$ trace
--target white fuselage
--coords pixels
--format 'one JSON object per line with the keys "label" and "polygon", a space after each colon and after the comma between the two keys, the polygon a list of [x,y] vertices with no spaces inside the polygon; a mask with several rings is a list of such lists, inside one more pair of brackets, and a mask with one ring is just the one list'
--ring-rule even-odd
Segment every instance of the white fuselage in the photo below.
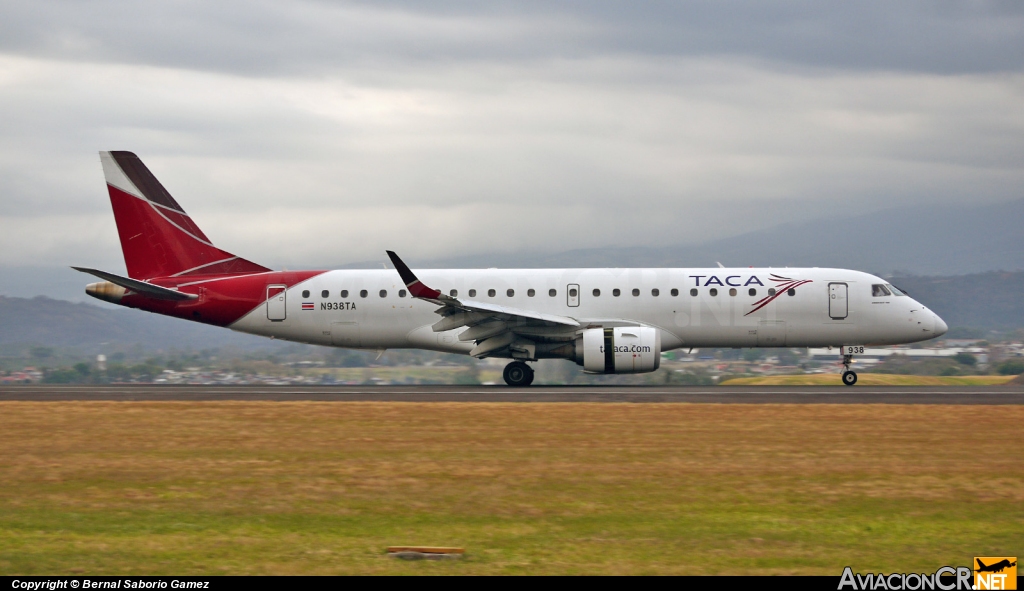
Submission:
{"label": "white fuselage", "polygon": [[[902,344],[930,339],[946,332],[946,325],[940,318],[910,297],[901,295],[873,295],[873,286],[888,284],[885,280],[863,272],[820,268],[745,268],[661,269],[417,270],[423,283],[448,295],[455,289],[459,298],[576,319],[582,327],[647,326],[659,329],[662,350],[690,347],[804,347]],[[437,333],[431,327],[438,320],[437,305],[410,297],[396,270],[339,270],[323,273],[287,289],[279,310],[271,310],[269,300],[230,326],[234,330],[312,344],[369,349],[416,348],[467,354],[475,344],[458,340],[465,327]],[[770,287],[796,285],[792,292],[785,290],[766,303]]]}

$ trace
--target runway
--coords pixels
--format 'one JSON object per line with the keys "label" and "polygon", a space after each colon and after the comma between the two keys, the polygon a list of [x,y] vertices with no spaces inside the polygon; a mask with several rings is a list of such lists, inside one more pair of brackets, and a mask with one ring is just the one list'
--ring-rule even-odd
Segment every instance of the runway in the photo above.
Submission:
{"label": "runway", "polygon": [[786,387],[640,387],[632,386],[608,387],[544,386],[517,389],[499,386],[232,386],[101,385],[91,386],[30,385],[26,386],[0,386],[0,401],[313,401],[336,402],[501,402],[558,403],[581,402],[627,403],[802,404],[929,404],[952,405],[1024,405],[1024,386],[941,387]]}

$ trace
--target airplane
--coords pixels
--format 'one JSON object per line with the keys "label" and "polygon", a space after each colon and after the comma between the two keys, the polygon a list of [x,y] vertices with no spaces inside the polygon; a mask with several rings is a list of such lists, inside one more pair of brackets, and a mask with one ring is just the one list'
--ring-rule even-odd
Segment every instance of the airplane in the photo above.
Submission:
{"label": "airplane", "polygon": [[373,350],[412,348],[509,360],[502,375],[508,386],[530,386],[535,374],[529,363],[541,359],[564,359],[582,366],[587,374],[623,374],[651,372],[659,368],[662,353],[680,348],[837,347],[842,359],[842,383],[852,386],[858,381],[850,363],[867,346],[904,344],[932,339],[947,332],[944,320],[884,279],[860,271],[824,268],[707,268],[545,269],[461,269],[412,271],[395,252],[386,251],[395,269],[276,271],[217,248],[136,155],[126,151],[104,151],[99,153],[127,270],[127,276],[84,267],[72,267],[103,280],[86,286],[86,294],[115,304],[266,337],[326,346]]}
{"label": "airplane", "polygon": [[978,566],[975,572],[1000,572],[1006,568],[1013,567],[1017,565],[1016,561],[1012,562],[1008,559],[1004,559],[991,565],[985,565],[980,559],[976,559]]}

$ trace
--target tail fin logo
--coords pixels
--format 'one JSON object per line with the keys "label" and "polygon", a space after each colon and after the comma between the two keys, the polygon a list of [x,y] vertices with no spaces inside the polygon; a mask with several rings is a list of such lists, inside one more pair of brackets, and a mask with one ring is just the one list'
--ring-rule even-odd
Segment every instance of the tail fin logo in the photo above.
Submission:
{"label": "tail fin logo", "polygon": [[129,277],[136,279],[149,279],[157,277],[222,274],[244,274],[270,271],[268,269],[215,247],[184,210],[134,153],[122,151],[100,152],[101,159]]}

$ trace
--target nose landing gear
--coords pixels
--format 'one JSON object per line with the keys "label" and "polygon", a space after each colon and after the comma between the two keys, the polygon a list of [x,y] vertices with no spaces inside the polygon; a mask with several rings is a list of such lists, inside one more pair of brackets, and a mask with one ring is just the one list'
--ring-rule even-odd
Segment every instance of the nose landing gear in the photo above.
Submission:
{"label": "nose landing gear", "polygon": [[857,383],[857,374],[850,369],[850,365],[853,357],[852,355],[844,355],[843,360],[844,370],[842,374],[842,380],[845,385],[852,386]]}
{"label": "nose landing gear", "polygon": [[534,377],[534,371],[530,366],[523,362],[519,361],[514,361],[505,366],[503,373],[503,378],[507,385],[514,387],[524,387],[532,384]]}

